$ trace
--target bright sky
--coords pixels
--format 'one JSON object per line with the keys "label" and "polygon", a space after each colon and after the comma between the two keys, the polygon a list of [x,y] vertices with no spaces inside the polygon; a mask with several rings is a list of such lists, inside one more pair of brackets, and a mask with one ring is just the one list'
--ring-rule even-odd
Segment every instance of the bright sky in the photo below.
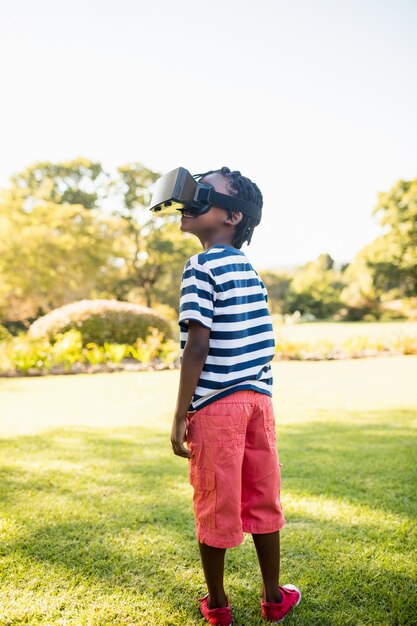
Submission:
{"label": "bright sky", "polygon": [[38,160],[66,160],[81,156],[100,161],[109,169],[134,160],[163,173],[181,165],[195,173],[225,166],[239,170],[259,185],[264,197],[263,220],[254,233],[252,243],[242,248],[258,269],[304,263],[327,251],[337,261],[350,261],[359,250],[382,232],[376,217],[370,215],[379,191],[386,191],[399,179],[417,177],[417,3],[413,0],[219,0],[204,2],[195,0],[4,0],[0,5],[0,63],[2,94],[0,101],[0,185],[6,185],[10,175]]}

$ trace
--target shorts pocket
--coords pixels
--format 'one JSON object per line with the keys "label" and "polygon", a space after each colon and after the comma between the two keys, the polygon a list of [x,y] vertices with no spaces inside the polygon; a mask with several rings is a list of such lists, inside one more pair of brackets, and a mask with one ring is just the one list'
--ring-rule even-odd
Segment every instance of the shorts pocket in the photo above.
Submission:
{"label": "shorts pocket", "polygon": [[203,430],[204,442],[209,455],[215,465],[225,465],[233,461],[239,453],[243,454],[245,443],[245,436],[247,421],[244,411],[237,413],[230,412],[230,405],[224,404],[225,412],[224,414],[217,412],[214,408],[210,411],[211,406],[201,417],[201,422]]}
{"label": "shorts pocket", "polygon": [[210,470],[196,468],[189,464],[189,476],[190,482],[194,489],[193,503],[196,521],[200,526],[208,528],[215,528],[216,489],[215,491],[216,481],[215,472]]}

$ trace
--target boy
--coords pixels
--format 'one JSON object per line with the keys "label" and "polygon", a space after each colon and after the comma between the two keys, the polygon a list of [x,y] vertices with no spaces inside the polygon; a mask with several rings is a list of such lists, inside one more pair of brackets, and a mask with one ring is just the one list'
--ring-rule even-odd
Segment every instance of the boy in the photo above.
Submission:
{"label": "boy", "polygon": [[[279,622],[301,599],[301,592],[293,585],[279,586],[279,530],[285,523],[280,501],[280,471],[276,445],[275,422],[272,404],[272,378],[270,364],[275,352],[274,336],[267,303],[267,292],[264,284],[240,248],[244,241],[250,242],[256,222],[249,214],[212,205],[206,213],[196,215],[182,208],[181,230],[196,235],[205,250],[187,260],[183,273],[180,294],[181,369],[178,395],[171,435],[171,442],[174,454],[188,459],[190,481],[194,489],[193,499],[197,538],[208,592],[199,602],[200,612],[210,624],[229,626],[232,622],[231,607],[223,586],[225,549],[239,545],[243,540],[243,531],[252,533],[264,583],[261,607],[263,619]],[[200,182],[212,185],[216,191],[263,207],[262,195],[258,187],[239,172],[224,167],[203,176]]]}

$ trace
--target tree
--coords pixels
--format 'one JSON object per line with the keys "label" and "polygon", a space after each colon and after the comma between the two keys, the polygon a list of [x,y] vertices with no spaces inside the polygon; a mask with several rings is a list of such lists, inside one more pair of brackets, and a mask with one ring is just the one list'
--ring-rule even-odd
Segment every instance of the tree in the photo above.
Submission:
{"label": "tree", "polygon": [[138,163],[128,164],[118,168],[115,176],[105,172],[100,163],[81,158],[61,163],[38,162],[11,177],[9,187],[0,193],[0,314],[9,319],[25,319],[46,313],[51,309],[80,298],[116,297],[120,299],[143,300],[149,307],[160,301],[178,310],[178,289],[182,270],[188,257],[200,250],[195,239],[180,232],[177,216],[160,217],[150,213],[148,207],[152,185],[160,175]]}
{"label": "tree", "polygon": [[10,178],[11,185],[10,192],[11,199],[21,200],[25,209],[29,210],[40,202],[47,202],[64,205],[81,205],[86,209],[91,209],[97,207],[100,200],[108,195],[109,176],[103,169],[99,162],[93,162],[82,157],[69,161],[60,163],[46,162],[37,162]]}
{"label": "tree", "polygon": [[373,210],[374,215],[380,215],[380,224],[386,230],[372,242],[359,251],[344,273],[348,282],[341,295],[341,299],[349,308],[348,318],[353,319],[362,319],[365,315],[368,319],[379,318],[383,313],[383,301],[417,296],[417,179],[409,181],[399,180],[388,192],[378,193],[378,201]]}
{"label": "tree", "polygon": [[168,215],[160,217],[150,213],[148,206],[150,201],[152,185],[161,175],[145,167],[140,163],[131,163],[118,168],[119,180],[113,184],[123,201],[122,208],[115,211],[127,222],[127,229],[132,241],[131,251],[127,259],[127,276],[116,288],[126,297],[137,294],[143,297],[147,306],[152,307],[158,300],[178,311],[178,289],[183,267],[188,257],[200,250],[195,240],[183,235],[179,229],[179,221],[177,216]]}
{"label": "tree", "polygon": [[377,291],[375,285],[373,273],[368,261],[370,250],[374,244],[369,244],[357,253],[354,259],[345,270],[343,274],[346,284],[340,295],[341,302],[347,306],[347,318],[353,321],[363,319],[364,316],[368,316],[378,317],[380,312],[380,299]]}
{"label": "tree", "polygon": [[417,178],[409,181],[400,180],[387,192],[378,194],[378,201],[373,210],[374,215],[380,214],[380,224],[386,228],[386,232],[374,242],[368,251],[368,264],[373,274],[376,288],[379,293],[390,291],[393,298],[416,296],[417,292]]}
{"label": "tree", "polygon": [[0,208],[0,312],[3,318],[11,320],[32,318],[46,313],[51,309],[80,298],[110,297],[113,285],[120,276],[120,260],[123,255],[123,243],[127,238],[122,220],[115,218],[104,218],[97,209],[88,210],[79,205],[61,205],[48,202],[40,202],[29,211],[23,208],[21,200],[13,200],[10,195],[3,193]]}
{"label": "tree", "polygon": [[296,270],[288,294],[286,304],[287,312],[291,313],[298,309],[303,314],[309,313],[314,315],[318,318],[327,318],[332,316],[341,309],[340,294],[345,284],[341,271],[334,270],[334,262],[331,256],[327,254],[321,254],[316,260],[308,263]]}
{"label": "tree", "polygon": [[123,264],[123,251],[128,241],[124,224],[119,218],[105,217],[100,208],[101,201],[109,194],[109,177],[99,163],[82,158],[62,163],[38,162],[11,177],[9,187],[1,191],[0,204],[0,313],[8,319],[23,319],[46,313],[52,308],[80,298],[107,297],[111,296],[113,283],[119,280]]}
{"label": "tree", "polygon": [[291,276],[281,272],[276,272],[265,270],[258,272],[267,289],[268,295],[268,305],[271,313],[283,313],[285,307],[285,303],[291,284]]}

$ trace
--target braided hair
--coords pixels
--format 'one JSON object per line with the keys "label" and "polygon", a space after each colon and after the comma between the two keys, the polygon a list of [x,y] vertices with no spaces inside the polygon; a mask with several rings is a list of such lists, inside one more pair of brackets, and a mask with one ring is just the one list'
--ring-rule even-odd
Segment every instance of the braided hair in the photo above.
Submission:
{"label": "braided hair", "polygon": [[[257,185],[248,178],[241,175],[240,171],[231,171],[228,167],[224,166],[220,169],[211,171],[210,173],[218,173],[222,175],[227,179],[229,189],[232,193],[233,197],[251,202],[262,209],[263,204],[263,199],[262,194]],[[235,228],[234,238],[231,244],[236,248],[240,249],[245,241],[250,244],[253,232],[258,223],[252,216],[242,213],[242,219]],[[228,209],[228,216],[231,217],[232,211]]]}

